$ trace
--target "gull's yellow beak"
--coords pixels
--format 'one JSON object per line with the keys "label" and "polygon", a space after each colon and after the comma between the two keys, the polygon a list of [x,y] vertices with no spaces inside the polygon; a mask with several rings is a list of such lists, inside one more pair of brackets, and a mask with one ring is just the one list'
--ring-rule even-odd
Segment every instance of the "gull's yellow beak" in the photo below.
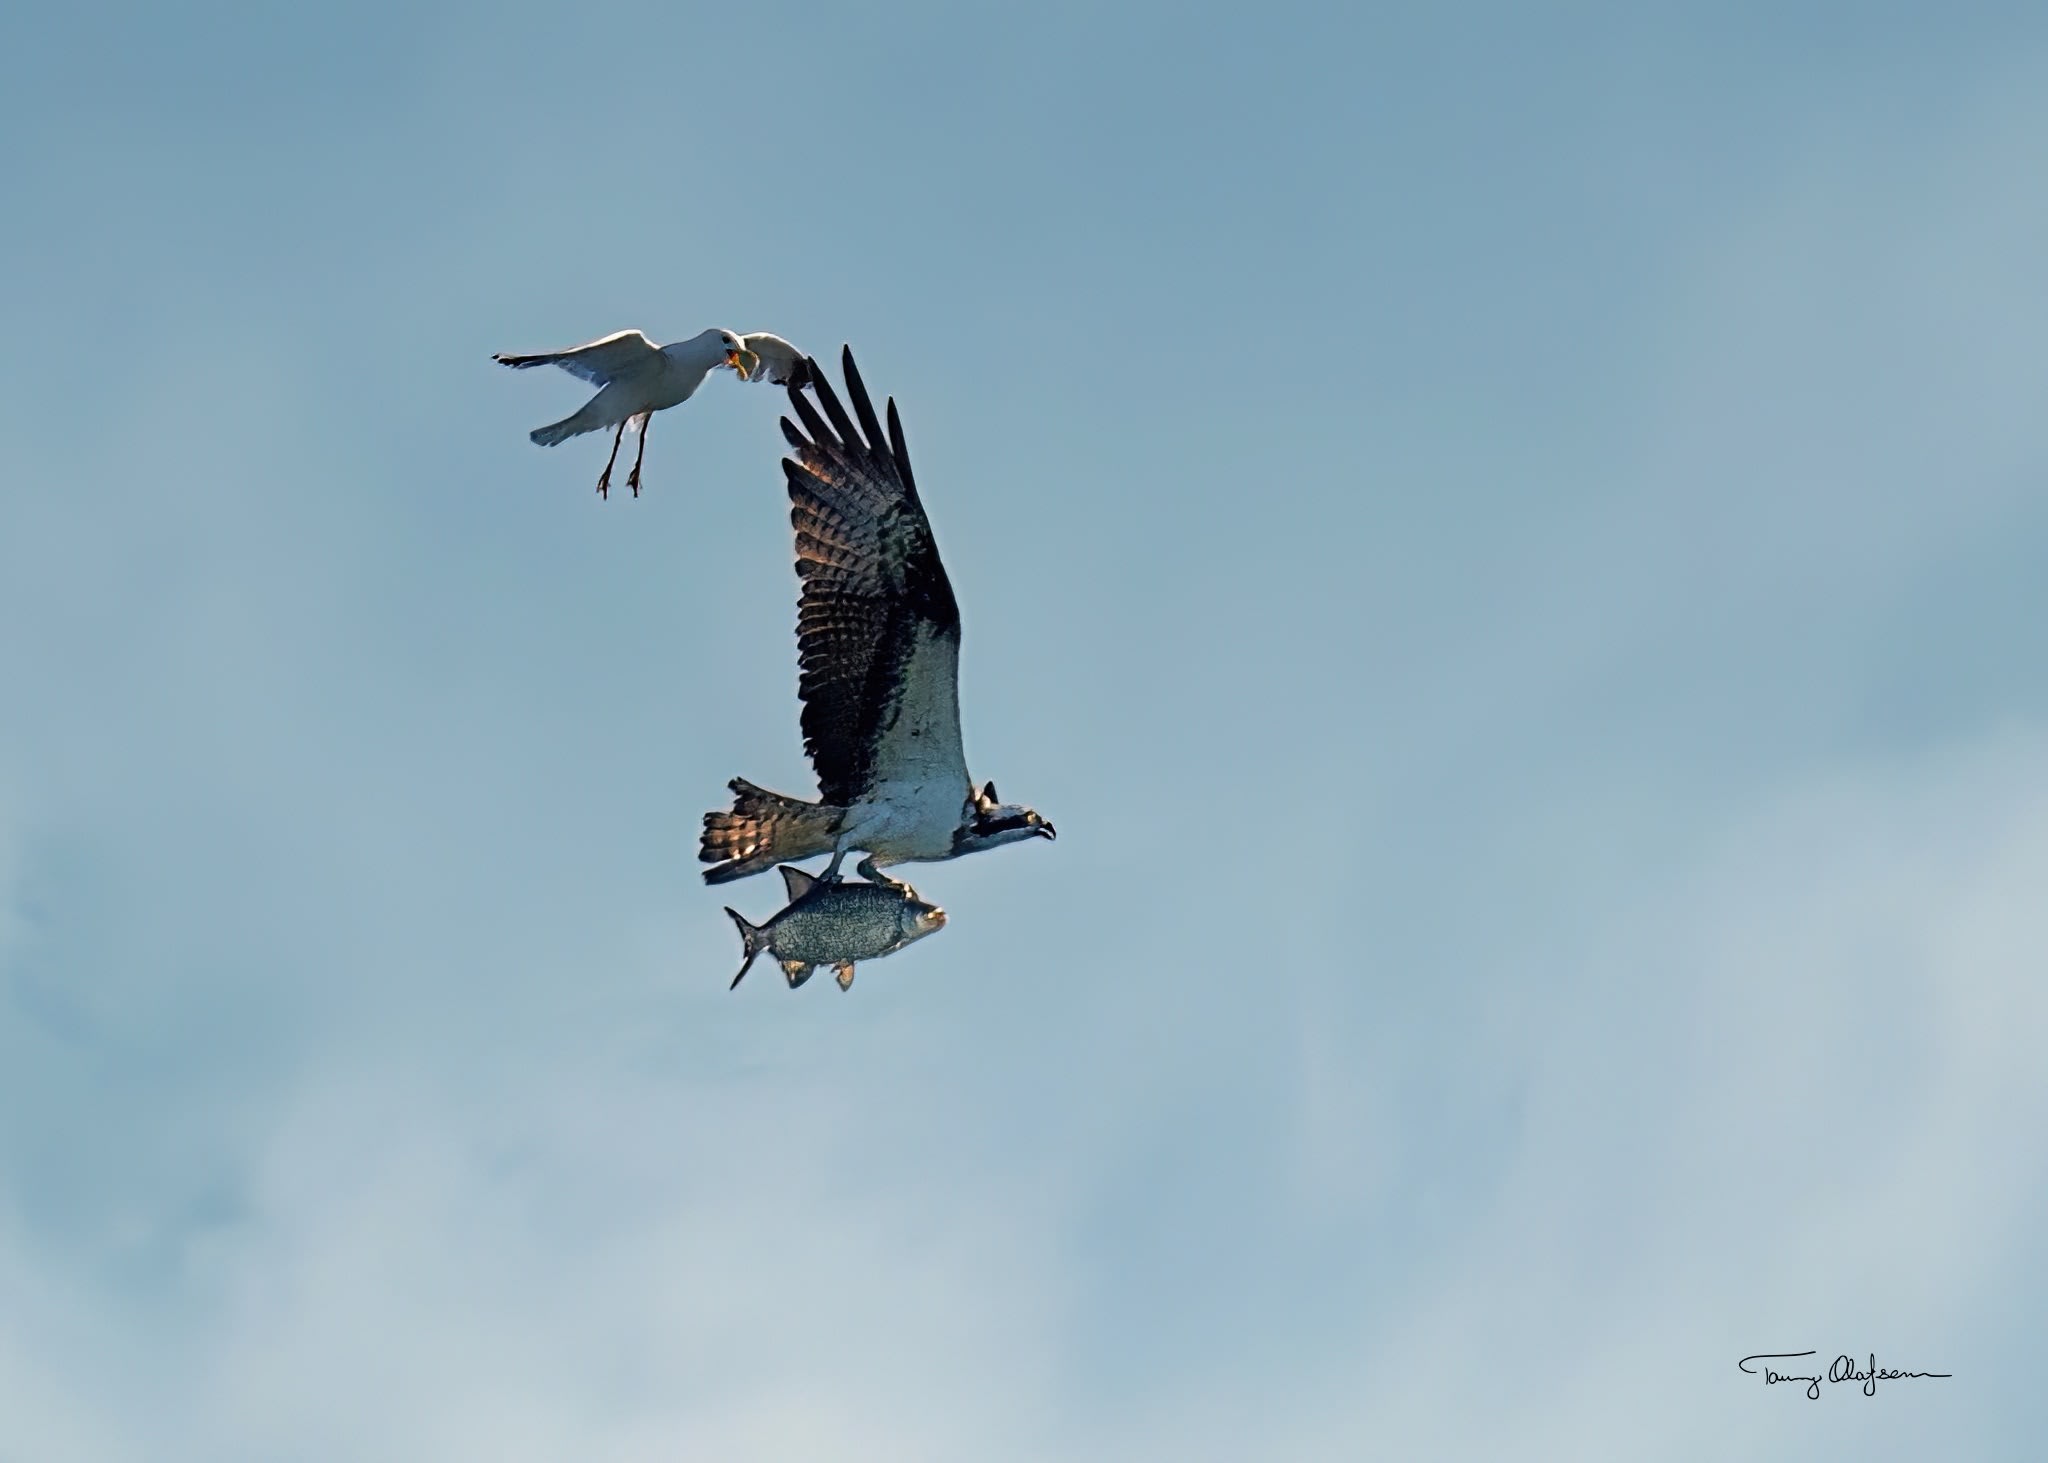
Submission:
{"label": "gull's yellow beak", "polygon": [[751,380],[761,364],[761,356],[757,353],[743,348],[734,354],[735,358],[732,363],[734,368],[743,379]]}
{"label": "gull's yellow beak", "polygon": [[742,365],[743,357],[746,353],[738,349],[727,349],[725,364],[731,367],[743,377],[751,373]]}

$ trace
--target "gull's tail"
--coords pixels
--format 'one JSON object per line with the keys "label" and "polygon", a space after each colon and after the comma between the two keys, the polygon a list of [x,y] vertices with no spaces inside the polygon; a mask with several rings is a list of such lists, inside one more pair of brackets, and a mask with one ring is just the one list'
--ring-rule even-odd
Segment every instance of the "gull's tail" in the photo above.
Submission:
{"label": "gull's tail", "polygon": [[529,435],[531,441],[537,445],[550,447],[576,436],[595,430],[598,424],[582,420],[584,413],[580,413],[534,430]]}

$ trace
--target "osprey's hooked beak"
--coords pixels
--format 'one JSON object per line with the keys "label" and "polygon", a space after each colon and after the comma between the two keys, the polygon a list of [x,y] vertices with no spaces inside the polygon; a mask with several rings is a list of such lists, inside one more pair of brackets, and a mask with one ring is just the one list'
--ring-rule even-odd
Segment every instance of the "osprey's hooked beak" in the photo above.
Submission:
{"label": "osprey's hooked beak", "polygon": [[1035,832],[1049,840],[1056,840],[1057,835],[1054,827],[1050,822],[1042,821],[1036,826]]}

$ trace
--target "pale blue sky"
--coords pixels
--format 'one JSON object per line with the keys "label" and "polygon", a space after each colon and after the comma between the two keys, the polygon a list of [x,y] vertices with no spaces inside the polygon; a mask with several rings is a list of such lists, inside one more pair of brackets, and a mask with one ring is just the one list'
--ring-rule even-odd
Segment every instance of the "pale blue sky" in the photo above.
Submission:
{"label": "pale blue sky", "polygon": [[[0,1463],[307,1459],[1776,1459],[2036,1456],[2048,1214],[2048,661],[2048,417],[2040,403],[2048,309],[2048,14],[2036,7],[1718,6],[1298,8],[424,5],[45,8],[0,22],[0,122],[8,141],[0,436]],[[653,426],[643,499],[595,500],[598,438],[542,452],[524,434],[581,401],[579,382],[488,361],[632,325],[669,340],[710,325],[779,331],[823,356],[850,340],[876,393],[895,394],[963,610],[969,765],[1058,822],[1062,837],[924,871],[949,928],[837,990],[748,982],[722,904],[771,911],[771,881],[707,891],[693,863],[697,821],[733,774],[808,793],[796,726],[793,595],[773,393],[722,378]],[[1812,1401],[1737,1374],[1744,1353],[1815,1348],[1956,1375]]]}

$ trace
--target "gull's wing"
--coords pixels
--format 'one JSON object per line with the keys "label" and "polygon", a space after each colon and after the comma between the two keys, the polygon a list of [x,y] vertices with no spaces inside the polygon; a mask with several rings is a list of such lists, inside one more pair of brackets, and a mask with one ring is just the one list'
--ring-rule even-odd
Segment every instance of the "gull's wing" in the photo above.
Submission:
{"label": "gull's wing", "polygon": [[756,364],[746,379],[752,382],[767,381],[775,385],[804,386],[809,378],[808,358],[788,341],[771,333],[759,332],[742,335],[741,340],[743,347],[757,358]]}
{"label": "gull's wing", "polygon": [[888,782],[956,780],[964,800],[969,790],[956,700],[960,622],[956,601],[915,486],[895,402],[888,401],[886,441],[848,349],[842,365],[858,428],[813,360],[806,371],[823,413],[793,384],[787,389],[802,430],[785,416],[781,425],[793,452],[784,459],[801,589],[798,626],[802,729],[825,803],[848,806]]}
{"label": "gull's wing", "polygon": [[493,358],[508,367],[523,368],[553,364],[596,386],[602,387],[658,365],[663,359],[660,347],[639,330],[624,330],[563,351],[523,355],[498,354]]}

